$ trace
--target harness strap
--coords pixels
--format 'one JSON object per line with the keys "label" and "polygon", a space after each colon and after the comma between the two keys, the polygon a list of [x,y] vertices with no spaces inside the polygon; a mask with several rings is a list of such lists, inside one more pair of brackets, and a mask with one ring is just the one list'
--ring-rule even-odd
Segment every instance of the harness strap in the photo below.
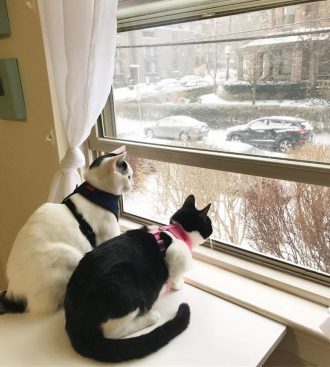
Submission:
{"label": "harness strap", "polygon": [[72,201],[72,200],[68,198],[63,201],[63,202],[68,208],[79,223],[79,227],[81,231],[85,236],[88,240],[93,248],[97,247],[96,246],[96,240],[95,233],[90,225],[77,210],[76,206],[75,205]]}
{"label": "harness strap", "polygon": [[73,195],[78,193],[91,202],[113,213],[118,221],[119,213],[119,202],[120,196],[109,193],[94,187],[86,181],[85,181],[63,200],[63,204],[67,200]]}
{"label": "harness strap", "polygon": [[154,236],[161,252],[164,253],[166,252],[168,246],[164,243],[164,241],[161,237],[161,233],[164,232],[170,232],[176,238],[183,241],[188,247],[191,252],[192,248],[192,244],[189,238],[179,224],[171,224],[169,225],[161,226],[157,228],[150,231],[148,232]]}
{"label": "harness strap", "polygon": [[168,246],[166,246],[164,241],[165,240],[161,239],[161,231],[158,229],[154,230],[149,232],[149,233],[154,235],[155,238],[159,247],[160,252],[165,253],[167,249]]}
{"label": "harness strap", "polygon": [[74,193],[79,193],[88,200],[101,207],[113,213],[118,221],[119,213],[119,202],[120,196],[109,193],[94,187],[86,181],[81,184],[81,185],[77,187]]}
{"label": "harness strap", "polygon": [[90,225],[83,217],[78,211],[75,205],[70,198],[73,195],[78,193],[91,202],[113,213],[118,221],[119,207],[119,200],[120,196],[115,195],[96,188],[91,185],[85,181],[63,200],[62,203],[66,205],[78,222],[80,230],[85,236],[88,240],[93,248],[96,247],[96,237],[95,233]]}

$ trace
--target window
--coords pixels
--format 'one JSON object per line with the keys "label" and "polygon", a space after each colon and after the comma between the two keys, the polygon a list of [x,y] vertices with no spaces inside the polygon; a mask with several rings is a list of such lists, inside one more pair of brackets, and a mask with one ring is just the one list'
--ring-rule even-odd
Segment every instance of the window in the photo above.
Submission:
{"label": "window", "polygon": [[155,222],[166,223],[174,210],[180,206],[186,196],[193,192],[198,200],[197,204],[201,207],[206,202],[212,202],[210,214],[212,219],[214,232],[212,237],[216,240],[222,241],[239,246],[244,249],[261,253],[326,273],[330,273],[330,265],[327,257],[319,255],[328,252],[329,241],[330,195],[330,189],[326,187],[278,180],[208,169],[142,159],[132,158],[131,162],[138,178],[138,183],[135,191],[125,196],[124,203],[124,211]]}
{"label": "window", "polygon": [[292,61],[292,51],[290,50],[280,50],[278,54],[274,57],[278,56],[279,70],[279,74],[282,75],[290,75],[291,77]]}
{"label": "window", "polygon": [[[145,20],[145,28],[151,22],[155,36],[153,42],[145,45],[142,37],[149,29],[141,29],[143,20],[137,19],[138,27],[119,33],[119,49],[128,50],[125,66],[135,64],[140,76],[131,84],[114,88],[104,112],[98,132],[90,138],[91,147],[99,151],[107,151],[114,145],[125,143],[128,147],[136,175],[136,190],[123,198],[123,208],[126,215],[165,223],[186,194],[193,192],[200,206],[204,200],[213,203],[212,214],[215,229],[213,245],[214,249],[241,249],[246,256],[262,256],[262,261],[289,264],[297,271],[325,281],[330,273],[330,180],[330,98],[327,79],[320,79],[330,74],[330,64],[321,63],[319,55],[328,54],[330,46],[330,23],[322,19],[322,26],[310,28],[311,19],[304,19],[305,4],[282,8],[282,14],[300,14],[299,25],[288,30],[274,24],[274,9],[264,9],[243,14],[230,15],[230,29],[228,17],[203,18],[183,24],[185,11],[179,14],[171,27],[158,26],[155,21]],[[151,67],[145,62],[151,54],[143,49],[156,50],[158,79],[146,79]],[[184,38],[178,37],[178,29],[184,29]],[[226,53],[230,48],[230,57],[226,63]],[[203,29],[203,34],[195,29]]]}
{"label": "window", "polygon": [[120,61],[116,61],[115,68],[115,74],[122,74],[122,65]]}
{"label": "window", "polygon": [[290,24],[295,22],[295,7],[293,6],[283,7],[284,13],[284,24]]}
{"label": "window", "polygon": [[268,124],[269,128],[283,128],[284,126],[283,127],[283,122],[278,120],[270,120]]}
{"label": "window", "polygon": [[155,37],[155,30],[153,29],[149,29],[147,30],[143,30],[142,33],[143,37]]}
{"label": "window", "polygon": [[151,57],[155,57],[156,55],[156,51],[154,47],[145,47],[143,50],[144,55],[146,58]]}
{"label": "window", "polygon": [[257,129],[265,129],[267,126],[267,120],[259,120],[255,122],[254,122],[250,124],[249,123],[249,128],[252,129],[256,130]]}

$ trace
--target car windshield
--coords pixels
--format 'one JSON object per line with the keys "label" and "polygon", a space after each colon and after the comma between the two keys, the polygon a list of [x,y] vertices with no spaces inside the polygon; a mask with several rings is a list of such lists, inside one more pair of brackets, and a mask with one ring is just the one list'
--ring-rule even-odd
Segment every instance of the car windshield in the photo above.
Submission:
{"label": "car windshield", "polygon": [[268,124],[269,127],[272,128],[284,128],[282,121],[274,120],[270,120]]}
{"label": "car windshield", "polygon": [[265,128],[266,126],[266,124],[264,120],[258,120],[256,121],[255,121],[249,124],[249,127],[252,129]]}

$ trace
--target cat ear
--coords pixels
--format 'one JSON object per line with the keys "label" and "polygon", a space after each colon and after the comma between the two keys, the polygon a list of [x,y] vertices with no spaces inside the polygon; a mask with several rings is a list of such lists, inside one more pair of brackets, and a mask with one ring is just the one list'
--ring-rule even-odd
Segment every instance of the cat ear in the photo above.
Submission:
{"label": "cat ear", "polygon": [[126,145],[122,146],[118,148],[111,152],[112,153],[116,154],[120,154],[126,152],[126,146],[124,146]]}
{"label": "cat ear", "polygon": [[206,217],[209,210],[211,206],[211,203],[209,203],[205,208],[199,211],[199,215],[202,217]]}
{"label": "cat ear", "polygon": [[195,199],[194,195],[190,194],[192,195],[190,195],[186,198],[184,203],[183,206],[194,207],[195,207]]}
{"label": "cat ear", "polygon": [[107,164],[109,165],[110,170],[114,171],[116,167],[116,163],[120,160],[124,160],[127,154],[127,152],[124,152],[122,153],[112,157],[109,157],[108,160]]}

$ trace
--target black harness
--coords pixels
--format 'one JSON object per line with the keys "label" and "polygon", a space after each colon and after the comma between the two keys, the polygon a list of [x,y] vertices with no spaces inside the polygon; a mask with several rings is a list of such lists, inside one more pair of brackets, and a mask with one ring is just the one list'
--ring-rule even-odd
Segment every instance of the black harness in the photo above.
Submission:
{"label": "black harness", "polygon": [[85,181],[79,186],[68,196],[64,199],[62,203],[66,205],[78,222],[81,231],[86,237],[90,243],[93,248],[96,246],[96,237],[95,233],[90,225],[84,218],[80,212],[78,211],[76,206],[70,198],[73,194],[79,193],[88,200],[101,207],[113,213],[118,221],[119,211],[119,200],[120,196],[115,195],[96,188],[91,185]]}

